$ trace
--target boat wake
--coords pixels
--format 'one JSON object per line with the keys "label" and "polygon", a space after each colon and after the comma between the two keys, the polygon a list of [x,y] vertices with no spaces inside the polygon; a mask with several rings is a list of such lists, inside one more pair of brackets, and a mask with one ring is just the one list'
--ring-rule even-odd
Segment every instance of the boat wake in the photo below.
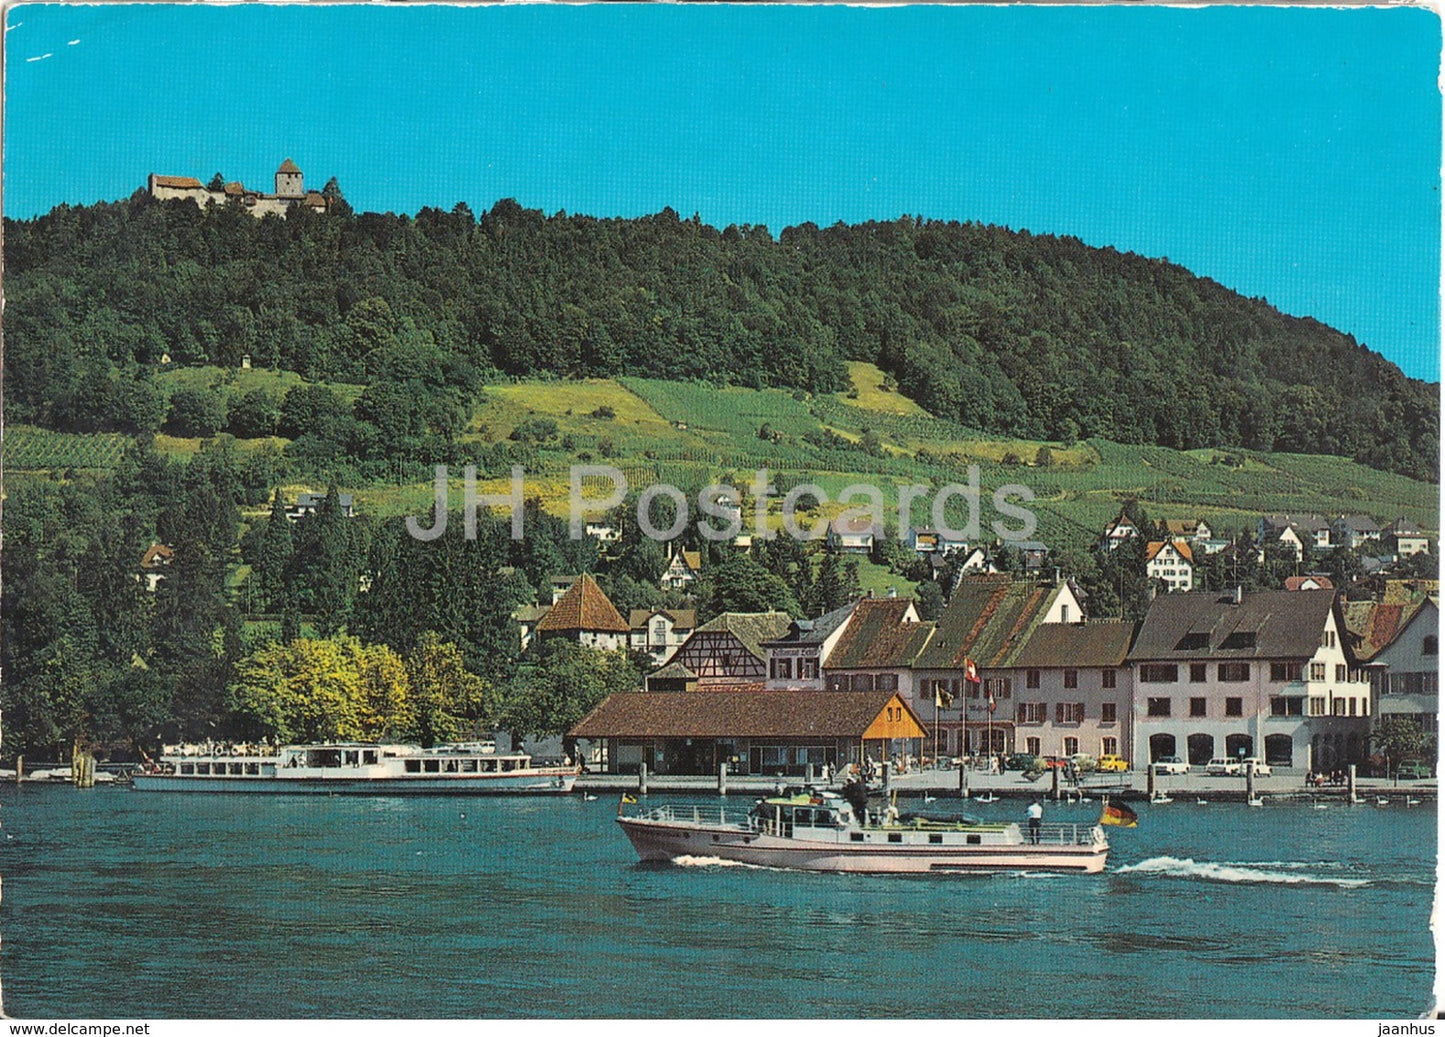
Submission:
{"label": "boat wake", "polygon": [[759,870],[779,870],[760,865],[712,856],[682,855],[671,858],[671,863],[683,867],[732,867]]}
{"label": "boat wake", "polygon": [[1370,885],[1370,879],[1313,874],[1302,870],[1312,865],[1295,862],[1266,862],[1271,868],[1260,867],[1257,863],[1199,861],[1162,856],[1115,868],[1117,874],[1143,874],[1231,883],[1302,885],[1328,885],[1343,888],[1355,888]]}

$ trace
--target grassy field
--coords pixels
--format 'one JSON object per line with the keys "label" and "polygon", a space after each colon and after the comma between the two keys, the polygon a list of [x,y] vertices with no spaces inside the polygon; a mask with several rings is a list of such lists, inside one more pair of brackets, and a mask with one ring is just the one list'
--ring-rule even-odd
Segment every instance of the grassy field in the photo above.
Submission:
{"label": "grassy field", "polygon": [[[560,435],[528,467],[524,491],[556,514],[567,514],[570,464],[606,462],[623,470],[634,490],[660,480],[692,491],[713,480],[744,488],[756,470],[766,468],[779,485],[816,482],[835,500],[845,486],[866,482],[882,490],[889,524],[896,522],[898,487],[966,482],[969,465],[981,468],[981,533],[991,539],[992,492],[1007,483],[1031,489],[1038,527],[1034,537],[1060,549],[1090,545],[1128,497],[1137,499],[1154,518],[1205,518],[1215,530],[1251,529],[1262,512],[1368,513],[1382,521],[1405,515],[1433,534],[1439,529],[1437,487],[1332,457],[1216,450],[1180,451],[1091,439],[1071,446],[993,437],[929,415],[910,400],[882,388],[882,373],[869,364],[852,364],[856,399],[642,379],[509,382],[487,386],[463,440],[480,445],[505,440],[521,422],[537,417],[555,420]],[[68,469],[110,467],[126,442],[118,435],[72,435],[13,425],[5,430],[5,465],[15,471],[62,473]],[[430,482],[344,486],[373,515],[429,514],[433,492]],[[295,375],[198,367],[168,372],[161,377],[173,383],[281,390],[301,382]],[[197,451],[200,441],[157,436],[158,447],[183,458]],[[285,448],[285,439],[238,441],[241,451]],[[803,438],[821,428],[834,430],[844,442],[829,445]],[[867,429],[881,440],[881,457],[857,447]],[[966,517],[960,500],[948,510],[950,523],[962,526]],[[482,482],[482,493],[506,493],[505,480]],[[927,498],[912,511],[914,523],[928,523]],[[453,484],[453,501],[461,502],[460,471]],[[1037,464],[1042,447],[1049,446],[1052,462]],[[835,504],[822,507],[824,517],[841,509]],[[899,582],[889,575],[874,591]],[[347,396],[360,388],[332,386]]]}

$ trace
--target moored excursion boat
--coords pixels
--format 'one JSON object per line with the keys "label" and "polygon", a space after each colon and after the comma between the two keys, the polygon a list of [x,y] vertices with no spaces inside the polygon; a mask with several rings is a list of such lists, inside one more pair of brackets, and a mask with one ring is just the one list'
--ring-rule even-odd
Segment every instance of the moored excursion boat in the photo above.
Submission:
{"label": "moored excursion boat", "polygon": [[344,793],[370,795],[415,794],[477,794],[570,793],[579,772],[575,767],[534,767],[528,753],[493,753],[489,743],[445,745],[424,749],[415,746],[374,743],[327,743],[277,747],[168,747],[157,763],[134,774],[136,790],[161,791],[261,793]]}
{"label": "moored excursion boat", "polygon": [[785,794],[761,800],[743,817],[729,818],[725,809],[661,806],[616,817],[643,861],[662,861],[685,857],[717,858],[762,866],[833,872],[922,873],[1032,871],[1094,873],[1104,870],[1109,846],[1100,824],[1040,823],[1036,833],[1011,822],[984,822],[969,818],[937,819],[899,815],[892,807],[875,815],[865,805],[832,791],[790,790]]}

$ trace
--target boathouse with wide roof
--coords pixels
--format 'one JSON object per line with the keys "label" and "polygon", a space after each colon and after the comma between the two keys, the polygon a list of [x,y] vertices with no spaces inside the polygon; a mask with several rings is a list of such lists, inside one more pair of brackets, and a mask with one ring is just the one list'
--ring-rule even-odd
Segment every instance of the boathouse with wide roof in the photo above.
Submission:
{"label": "boathouse with wide roof", "polygon": [[896,753],[919,753],[926,733],[921,720],[896,692],[831,692],[811,690],[714,690],[710,691],[626,692],[609,696],[568,732],[568,738],[602,743],[605,770],[612,773],[635,773],[644,761],[654,774],[715,774],[723,761],[737,774],[799,776],[810,766],[833,769],[869,759],[884,760]]}

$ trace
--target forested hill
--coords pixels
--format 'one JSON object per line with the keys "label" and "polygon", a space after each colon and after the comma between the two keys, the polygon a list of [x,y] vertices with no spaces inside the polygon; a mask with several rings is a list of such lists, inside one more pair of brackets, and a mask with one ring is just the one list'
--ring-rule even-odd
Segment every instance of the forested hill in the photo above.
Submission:
{"label": "forested hill", "polygon": [[29,222],[6,221],[6,403],[9,419],[74,428],[125,428],[156,420],[145,393],[150,369],[166,353],[176,362],[234,365],[248,352],[257,366],[277,366],[317,378],[372,382],[408,358],[425,359],[469,384],[492,374],[635,375],[834,392],[846,386],[845,359],[872,361],[896,377],[900,389],[937,414],[988,432],[1060,441],[1089,436],[1174,447],[1224,446],[1346,455],[1378,468],[1437,481],[1437,388],[1413,379],[1351,338],[1314,320],[1290,317],[1167,262],[994,226],[911,219],[826,228],[711,227],[668,211],[641,219],[546,216],[505,199],[478,220],[468,208],[424,209],[415,217],[350,213],[255,219],[232,206],[204,213],[188,201],[158,202],[139,192],[128,201],[57,210]]}

